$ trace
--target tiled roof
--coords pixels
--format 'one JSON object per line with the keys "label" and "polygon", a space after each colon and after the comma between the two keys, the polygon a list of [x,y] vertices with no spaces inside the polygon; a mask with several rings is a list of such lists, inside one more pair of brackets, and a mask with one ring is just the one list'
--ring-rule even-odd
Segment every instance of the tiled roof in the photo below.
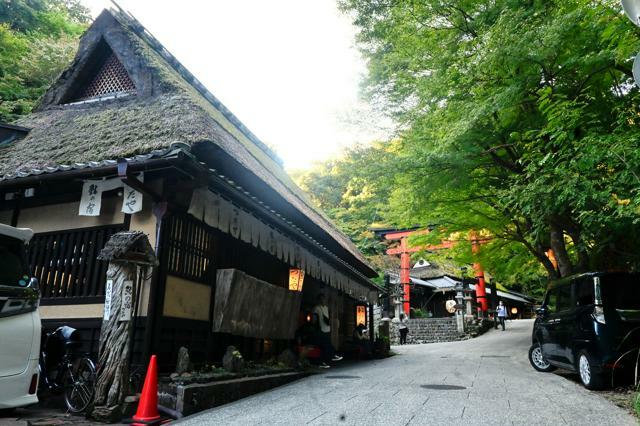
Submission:
{"label": "tiled roof", "polygon": [[[113,166],[117,165],[117,159],[109,159],[98,161],[92,161],[84,163],[79,163],[63,164],[48,166],[41,168],[34,168],[22,170],[12,174],[8,174],[0,176],[0,182],[15,179],[67,171],[87,169],[94,169]],[[125,158],[129,164],[143,163],[151,159],[168,158],[177,157],[179,152],[183,152],[183,148],[179,147],[169,147],[171,148],[154,150],[146,154],[142,154],[131,157]]]}

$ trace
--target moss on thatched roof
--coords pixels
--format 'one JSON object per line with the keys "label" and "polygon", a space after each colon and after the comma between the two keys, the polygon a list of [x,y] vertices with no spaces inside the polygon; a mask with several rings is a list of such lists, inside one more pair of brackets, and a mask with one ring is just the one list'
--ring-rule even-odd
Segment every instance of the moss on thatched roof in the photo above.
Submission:
{"label": "moss on thatched roof", "polygon": [[142,231],[123,231],[112,235],[98,255],[97,258],[101,260],[111,261],[116,260],[130,261],[136,263],[157,264],[156,257],[147,237]]}
{"label": "moss on thatched roof", "polygon": [[[282,168],[276,155],[253,135],[247,128],[210,93],[131,16],[121,11],[105,10],[94,22],[81,39],[78,53],[72,64],[49,89],[35,112],[17,121],[16,124],[32,129],[26,137],[5,148],[0,148],[0,176],[63,164],[82,163],[127,157],[169,147],[172,143],[179,142],[192,146],[196,144],[211,143],[215,144],[276,191],[286,201],[329,235],[373,275],[373,270],[351,241],[337,229],[323,213],[317,210]],[[105,41],[127,71],[136,87],[137,95],[94,102],[64,104],[91,62],[92,55]]]}

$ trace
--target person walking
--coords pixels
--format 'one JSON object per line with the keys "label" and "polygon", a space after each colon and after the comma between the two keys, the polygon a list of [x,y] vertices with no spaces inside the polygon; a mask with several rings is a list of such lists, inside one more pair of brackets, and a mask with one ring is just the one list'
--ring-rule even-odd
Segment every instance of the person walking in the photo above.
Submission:
{"label": "person walking", "polygon": [[313,310],[313,315],[320,332],[318,336],[318,341],[322,354],[322,362],[320,365],[321,368],[330,368],[329,363],[331,361],[339,361],[343,359],[342,357],[337,355],[331,341],[331,325],[329,311],[325,302],[325,298],[324,294],[318,295],[317,303]]}
{"label": "person walking", "polygon": [[401,345],[407,344],[406,343],[406,338],[409,331],[406,321],[404,313],[400,313],[399,322],[400,344]]}
{"label": "person walking", "polygon": [[502,330],[505,331],[505,320],[507,316],[507,309],[502,300],[500,300],[496,312],[499,322],[502,327]]}

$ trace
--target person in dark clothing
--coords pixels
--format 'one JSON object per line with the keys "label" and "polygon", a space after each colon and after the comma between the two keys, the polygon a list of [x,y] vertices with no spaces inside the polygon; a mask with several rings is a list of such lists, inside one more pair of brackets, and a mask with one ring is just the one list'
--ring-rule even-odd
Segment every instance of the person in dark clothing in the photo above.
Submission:
{"label": "person in dark clothing", "polygon": [[400,320],[399,324],[400,342],[401,345],[406,344],[406,341],[407,335],[409,331],[408,327],[406,323],[405,314],[401,313],[399,318]]}
{"label": "person in dark clothing", "polygon": [[320,366],[322,368],[329,368],[329,361],[338,361],[342,360],[342,357],[337,355],[331,341],[331,323],[328,308],[325,302],[325,296],[321,293],[318,297],[318,302],[313,310],[314,320],[315,320],[320,332],[317,337],[318,345],[321,349],[323,362]]}
{"label": "person in dark clothing", "polygon": [[353,343],[358,346],[362,348],[362,351],[365,356],[370,356],[372,352],[371,342],[367,334],[367,330],[365,324],[358,324],[354,330],[353,335]]}
{"label": "person in dark clothing", "polygon": [[501,300],[496,310],[496,313],[498,317],[498,319],[503,331],[505,331],[505,320],[507,316],[507,309],[506,307]]}

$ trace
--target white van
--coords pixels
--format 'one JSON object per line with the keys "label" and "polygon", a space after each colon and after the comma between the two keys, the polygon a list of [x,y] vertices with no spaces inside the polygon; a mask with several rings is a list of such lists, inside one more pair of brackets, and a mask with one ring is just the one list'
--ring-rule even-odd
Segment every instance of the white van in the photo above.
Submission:
{"label": "white van", "polygon": [[38,402],[37,394],[38,378],[38,367],[41,333],[41,323],[38,311],[39,293],[37,280],[31,278],[26,258],[26,245],[33,235],[31,229],[20,229],[0,224],[0,410],[10,409]]}

